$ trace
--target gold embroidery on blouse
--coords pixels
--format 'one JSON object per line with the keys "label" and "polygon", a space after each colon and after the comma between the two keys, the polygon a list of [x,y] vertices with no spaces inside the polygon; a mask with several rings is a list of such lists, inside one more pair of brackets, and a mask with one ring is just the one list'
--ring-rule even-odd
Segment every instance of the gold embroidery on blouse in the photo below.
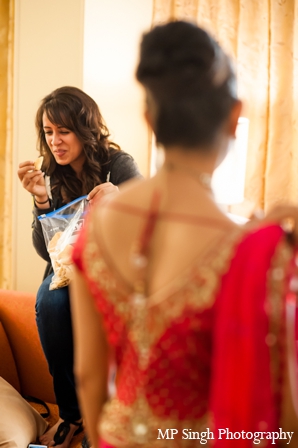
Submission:
{"label": "gold embroidery on blouse", "polygon": [[[90,279],[104,294],[109,303],[113,305],[115,314],[119,316],[125,323],[129,339],[132,343],[137,353],[139,369],[144,371],[148,366],[152,349],[172,322],[183,318],[183,310],[202,311],[212,307],[214,303],[220,284],[222,276],[228,269],[236,247],[245,230],[238,228],[227,237],[223,238],[221,244],[213,245],[206,255],[193,264],[193,269],[172,284],[171,292],[166,295],[166,299],[159,302],[153,306],[149,306],[141,293],[138,300],[137,289],[129,295],[127,291],[123,292],[115,277],[105,262],[97,245],[90,240],[88,233],[84,254],[85,270]],[[159,429],[164,432],[167,428],[177,428],[181,434],[183,428],[191,428],[192,431],[199,432],[205,431],[207,426],[207,415],[191,420],[180,420],[178,410],[172,409],[171,418],[159,417],[164,414],[165,409],[155,409],[154,413],[143,393],[146,381],[146,374],[137,389],[137,397],[134,402],[127,406],[116,398],[106,403],[101,417],[100,428],[101,438],[114,445],[132,448],[136,446],[165,448],[172,447],[190,447],[194,444],[193,440],[179,438],[173,441],[157,439]],[[195,410],[204,412],[207,407],[207,403],[199,403],[200,409]],[[166,340],[165,344],[171,342]]]}
{"label": "gold embroidery on blouse", "polygon": [[[237,242],[243,234],[243,230],[238,229],[230,236],[229,240],[225,239],[225,243],[209,252],[207,257],[203,261],[200,261],[200,266],[195,267],[190,281],[180,287],[176,287],[172,294],[168,295],[166,300],[158,303],[158,310],[150,307],[149,326],[150,330],[149,334],[151,346],[155,344],[172,322],[178,319],[182,316],[185,309],[197,311],[202,311],[211,307],[214,303],[219,287],[222,276],[228,269]],[[183,300],[180,299],[183,294]]]}
{"label": "gold embroidery on blouse", "polygon": [[[214,303],[217,291],[218,291],[222,275],[227,271],[236,246],[246,231],[244,228],[236,228],[228,237],[224,237],[219,244],[213,245],[203,258],[199,259],[198,264],[194,263],[193,269],[187,273],[190,281],[183,276],[173,283],[170,292],[166,294],[166,299],[151,307],[146,305],[142,306],[134,306],[133,291],[129,294],[122,292],[121,286],[105,262],[96,243],[89,237],[92,230],[86,235],[86,249],[84,253],[84,259],[86,266],[86,272],[89,277],[103,292],[106,298],[114,307],[114,312],[124,321],[128,331],[128,336],[137,351],[142,369],[147,367],[150,349],[159,339],[172,321],[179,319],[185,309],[200,311],[210,308]],[[147,327],[144,332],[144,322]],[[183,300],[180,299],[183,294]]]}
{"label": "gold embroidery on blouse", "polygon": [[[183,439],[182,429],[191,429],[192,432],[204,432],[208,426],[209,418],[208,413],[198,419],[192,419],[178,420],[177,416],[174,411],[170,417],[158,417],[154,415],[144,396],[140,396],[132,405],[127,406],[115,398],[108,402],[104,407],[98,426],[98,431],[101,438],[112,445],[119,447],[135,448],[136,447],[149,448],[153,447],[164,448],[190,448],[199,443],[199,440],[187,439]],[[158,438],[160,431],[165,435],[166,429],[176,428],[178,432],[173,440],[167,439]],[[204,446],[209,446],[209,443]]]}
{"label": "gold embroidery on blouse", "polygon": [[286,343],[284,335],[282,333],[286,330],[283,327],[282,318],[284,314],[284,302],[283,304],[286,286],[286,280],[287,270],[290,260],[293,255],[293,250],[283,238],[277,246],[272,260],[268,278],[268,292],[265,304],[265,310],[269,317],[269,331],[266,337],[266,343],[270,349],[270,358],[272,385],[274,393],[277,394],[280,392],[280,384],[279,384],[281,368],[280,352],[285,350],[285,343]]}

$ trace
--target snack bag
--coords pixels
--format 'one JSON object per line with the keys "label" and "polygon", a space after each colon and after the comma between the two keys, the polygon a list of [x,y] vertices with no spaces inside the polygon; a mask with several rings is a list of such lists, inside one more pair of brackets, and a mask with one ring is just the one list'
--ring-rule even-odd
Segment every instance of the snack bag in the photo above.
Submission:
{"label": "snack bag", "polygon": [[38,218],[41,224],[46,244],[53,267],[54,273],[49,289],[52,290],[60,288],[69,284],[72,274],[72,262],[71,258],[73,246],[79,232],[83,226],[88,208],[87,196],[83,196],[62,207],[47,214],[41,215]]}

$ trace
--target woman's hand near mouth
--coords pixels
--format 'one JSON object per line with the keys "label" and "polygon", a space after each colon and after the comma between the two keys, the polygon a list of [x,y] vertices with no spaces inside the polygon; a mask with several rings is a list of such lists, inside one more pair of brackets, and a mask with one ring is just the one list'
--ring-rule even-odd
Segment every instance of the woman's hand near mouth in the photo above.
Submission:
{"label": "woman's hand near mouth", "polygon": [[[26,161],[19,164],[19,168],[17,172],[19,178],[24,188],[38,199],[39,198],[45,198],[48,196],[47,194],[44,177],[44,173],[40,170],[34,170],[34,161]],[[44,202],[41,199],[40,202]]]}

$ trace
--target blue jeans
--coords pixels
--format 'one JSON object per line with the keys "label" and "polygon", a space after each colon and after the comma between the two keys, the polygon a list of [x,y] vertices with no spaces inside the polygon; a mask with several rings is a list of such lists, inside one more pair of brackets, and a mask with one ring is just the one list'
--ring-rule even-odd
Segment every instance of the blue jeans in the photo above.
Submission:
{"label": "blue jeans", "polygon": [[73,368],[73,340],[68,287],[65,287],[50,291],[49,287],[53,274],[50,274],[43,282],[38,290],[36,304],[36,320],[40,339],[44,353],[48,363],[50,373],[53,377],[54,390],[58,407],[59,407],[59,414],[62,419],[70,422],[79,420],[81,416],[80,414],[76,392]]}

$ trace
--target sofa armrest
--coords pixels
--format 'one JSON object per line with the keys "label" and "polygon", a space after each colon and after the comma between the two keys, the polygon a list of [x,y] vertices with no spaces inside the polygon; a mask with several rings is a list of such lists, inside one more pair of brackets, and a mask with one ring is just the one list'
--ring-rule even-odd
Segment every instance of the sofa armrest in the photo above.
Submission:
{"label": "sofa armrest", "polygon": [[8,339],[0,317],[0,377],[4,378],[8,382],[18,391],[20,392],[20,384],[17,370],[13,354],[11,350],[10,344]]}
{"label": "sofa armrest", "polygon": [[[42,350],[39,339],[35,319],[35,297],[33,294],[14,291],[0,290],[0,321],[8,340],[15,364],[19,382],[19,390],[24,395],[32,395],[50,403],[55,403],[55,398],[53,390],[52,379],[49,373],[47,363]],[[1,365],[3,363],[12,362],[10,360],[0,357],[0,371],[5,372],[5,366]],[[4,352],[9,356],[3,334],[2,346],[6,347]],[[15,387],[17,385],[11,384]]]}

